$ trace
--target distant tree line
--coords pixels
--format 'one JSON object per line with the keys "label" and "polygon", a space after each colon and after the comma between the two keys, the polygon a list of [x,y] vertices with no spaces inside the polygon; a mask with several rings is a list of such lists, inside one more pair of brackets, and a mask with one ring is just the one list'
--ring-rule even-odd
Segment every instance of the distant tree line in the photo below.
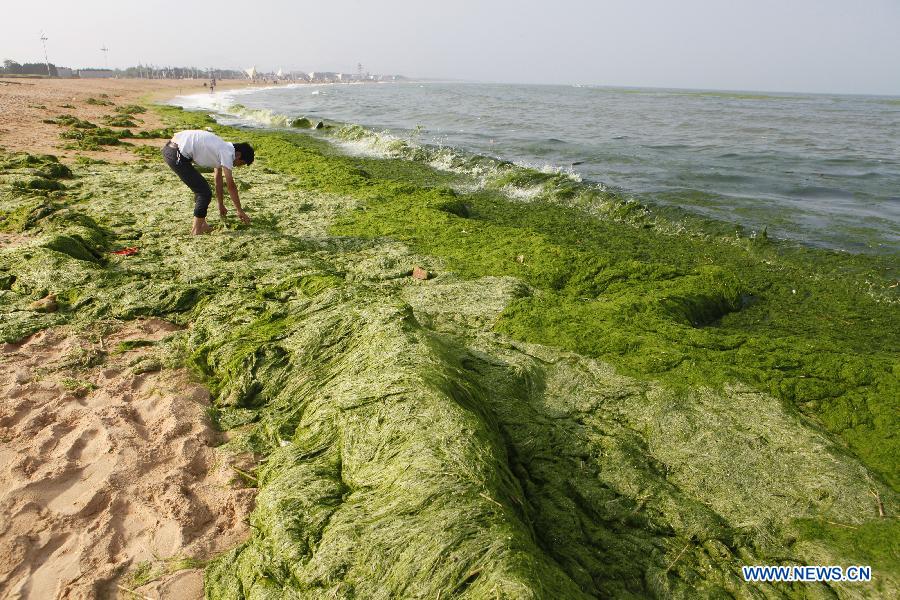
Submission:
{"label": "distant tree line", "polygon": [[224,79],[245,78],[246,76],[242,71],[227,69],[208,69],[192,67],[164,67],[148,65],[139,65],[121,69],[113,71],[120,77],[135,78],[151,78],[155,79],[164,78],[170,79],[193,78],[211,78]]}
{"label": "distant tree line", "polygon": [[[82,71],[111,71],[116,77],[129,78],[172,79],[193,78],[211,78],[224,79],[245,78],[246,76],[242,71],[229,69],[207,69],[191,67],[163,67],[152,65],[139,65],[121,69],[105,69],[93,68],[75,69]],[[13,60],[5,59],[0,70],[0,75],[28,75],[47,76],[48,70],[46,63],[27,63],[21,64]],[[59,77],[56,65],[50,63],[50,77]]]}
{"label": "distant tree line", "polygon": [[[15,61],[7,59],[3,61],[3,66],[0,70],[0,74],[15,75],[39,75],[46,76],[48,73],[48,68],[46,63],[29,63],[21,64]],[[50,77],[57,77],[58,73],[55,65],[50,63]]]}

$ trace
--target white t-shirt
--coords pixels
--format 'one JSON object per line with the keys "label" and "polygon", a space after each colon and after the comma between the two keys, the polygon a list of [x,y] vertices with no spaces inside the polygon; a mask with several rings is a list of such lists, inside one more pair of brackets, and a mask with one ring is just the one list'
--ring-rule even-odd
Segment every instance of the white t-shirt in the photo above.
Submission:
{"label": "white t-shirt", "polygon": [[176,143],[181,154],[186,157],[191,159],[200,166],[212,168],[221,166],[231,170],[234,162],[235,152],[233,144],[226,142],[213,133],[202,130],[187,130],[176,133],[172,139]]}

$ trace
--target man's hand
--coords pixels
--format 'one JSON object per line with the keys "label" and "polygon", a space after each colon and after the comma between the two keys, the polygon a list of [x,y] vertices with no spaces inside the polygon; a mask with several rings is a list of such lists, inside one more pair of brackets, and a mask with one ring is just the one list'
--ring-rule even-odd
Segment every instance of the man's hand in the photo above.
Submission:
{"label": "man's hand", "polygon": [[250,223],[250,219],[243,210],[240,201],[236,184],[234,182],[231,170],[223,167],[221,169],[224,173],[225,182],[233,203],[236,210],[236,213],[240,220],[245,223]]}

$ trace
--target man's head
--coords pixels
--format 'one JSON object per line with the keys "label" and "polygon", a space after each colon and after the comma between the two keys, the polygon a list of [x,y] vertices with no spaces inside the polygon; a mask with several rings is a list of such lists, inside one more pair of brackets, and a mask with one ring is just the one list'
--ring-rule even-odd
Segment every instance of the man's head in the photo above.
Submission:
{"label": "man's head", "polygon": [[235,154],[234,166],[251,165],[254,161],[254,151],[251,145],[245,142],[233,143]]}

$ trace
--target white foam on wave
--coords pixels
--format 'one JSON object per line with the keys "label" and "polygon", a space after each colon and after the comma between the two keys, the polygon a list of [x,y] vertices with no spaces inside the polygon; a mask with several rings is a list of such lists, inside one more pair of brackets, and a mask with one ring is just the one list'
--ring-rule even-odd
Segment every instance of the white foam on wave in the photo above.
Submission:
{"label": "white foam on wave", "polygon": [[180,106],[187,110],[203,110],[211,113],[216,120],[225,125],[244,125],[260,127],[267,127],[286,128],[291,126],[291,122],[297,117],[275,112],[271,110],[262,108],[249,108],[240,103],[240,97],[267,90],[282,89],[315,88],[312,93],[318,94],[320,88],[333,84],[314,84],[295,83],[280,85],[227,90],[211,93],[202,93],[179,96],[172,99],[169,104]]}
{"label": "white foam on wave", "polygon": [[532,201],[536,199],[545,192],[545,186],[541,185],[537,185],[524,187],[508,184],[499,189],[503,194],[512,199],[523,201]]}
{"label": "white foam on wave", "polygon": [[511,163],[483,155],[469,154],[451,147],[421,145],[411,138],[403,138],[385,131],[378,132],[356,125],[349,125],[338,130],[332,141],[350,155],[380,158],[405,159],[424,163],[438,170],[464,175],[469,181],[460,187],[460,191],[474,192],[492,186],[511,199],[522,201],[532,201],[543,195],[552,194],[554,190],[553,184],[549,182],[526,184],[507,183],[499,187],[496,186],[502,179],[520,170],[560,176],[577,183],[582,183],[582,176],[572,169],[548,164],[531,164],[524,162]]}
{"label": "white foam on wave", "polygon": [[214,93],[202,93],[176,96],[166,103],[174,106],[179,106],[187,110],[215,110],[223,102],[224,92],[216,92]]}
{"label": "white foam on wave", "polygon": [[532,170],[549,175],[559,175],[579,184],[583,182],[582,175],[571,167],[562,167],[548,163],[538,163],[526,161],[513,161],[515,165],[524,169]]}
{"label": "white foam on wave", "polygon": [[371,158],[393,158],[390,154],[368,142],[364,140],[341,140],[332,140],[332,143],[343,150],[347,155]]}

